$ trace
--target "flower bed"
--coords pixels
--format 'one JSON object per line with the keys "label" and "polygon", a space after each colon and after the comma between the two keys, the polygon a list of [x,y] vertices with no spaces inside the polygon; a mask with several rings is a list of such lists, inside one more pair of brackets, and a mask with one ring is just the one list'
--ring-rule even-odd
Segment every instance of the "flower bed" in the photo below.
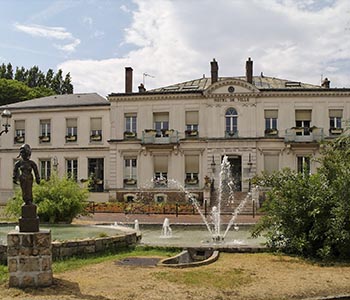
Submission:
{"label": "flower bed", "polygon": [[138,203],[114,202],[106,202],[102,203],[91,203],[89,207],[89,212],[100,213],[98,212],[105,213],[130,213],[137,214],[137,213],[141,214],[145,213],[158,214],[185,214],[194,213],[194,208],[191,204],[185,203],[178,204],[174,203],[170,204],[160,204],[154,203],[150,204]]}

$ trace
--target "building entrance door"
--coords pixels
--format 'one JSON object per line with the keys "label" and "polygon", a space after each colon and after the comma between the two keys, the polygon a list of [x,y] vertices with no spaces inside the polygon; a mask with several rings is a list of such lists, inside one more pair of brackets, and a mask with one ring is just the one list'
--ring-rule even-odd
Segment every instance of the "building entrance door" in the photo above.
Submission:
{"label": "building entrance door", "polygon": [[235,191],[242,191],[242,161],[241,156],[228,156],[228,161],[230,162],[232,175],[234,179],[235,185]]}

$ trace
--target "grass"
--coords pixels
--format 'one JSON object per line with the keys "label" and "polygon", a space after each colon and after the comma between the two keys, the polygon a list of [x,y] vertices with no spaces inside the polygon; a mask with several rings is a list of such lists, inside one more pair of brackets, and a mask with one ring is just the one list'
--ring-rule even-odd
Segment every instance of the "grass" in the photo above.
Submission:
{"label": "grass", "polygon": [[208,268],[203,267],[200,269],[195,268],[178,270],[170,269],[172,270],[158,272],[154,274],[156,280],[165,280],[174,283],[187,285],[192,286],[204,286],[208,288],[214,288],[222,290],[229,289],[243,285],[252,282],[252,279],[249,274],[247,274],[240,269],[223,270],[212,267]]}
{"label": "grass", "polygon": [[[96,264],[112,260],[119,260],[127,257],[144,256],[156,256],[167,257],[175,255],[179,251],[171,248],[161,248],[143,247],[139,246],[132,250],[126,249],[120,252],[116,253],[112,253],[96,254],[83,257],[73,257],[53,262],[52,267],[53,273],[59,273],[77,269],[84,267],[84,266]],[[8,280],[9,276],[8,269],[6,265],[0,265],[0,284],[4,283]]]}
{"label": "grass", "polygon": [[126,249],[120,252],[116,253],[109,253],[92,255],[85,257],[74,257],[66,259],[53,262],[52,268],[54,273],[58,273],[72,270],[80,268],[89,265],[101,263],[106,261],[115,260],[119,260],[127,257],[144,256],[158,256],[167,257],[175,255],[174,249],[149,248],[147,247],[136,247],[135,249],[131,250]]}

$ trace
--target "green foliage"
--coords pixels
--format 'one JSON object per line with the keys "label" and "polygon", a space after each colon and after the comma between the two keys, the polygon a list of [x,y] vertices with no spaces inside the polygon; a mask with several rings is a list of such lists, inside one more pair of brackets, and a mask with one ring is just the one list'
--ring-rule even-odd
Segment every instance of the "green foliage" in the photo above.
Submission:
{"label": "green foliage", "polygon": [[70,73],[66,73],[64,81],[62,70],[59,69],[55,75],[53,70],[49,69],[45,75],[36,65],[27,70],[23,67],[16,67],[15,75],[12,66],[10,63],[6,65],[4,63],[0,65],[0,105],[3,105],[30,99],[58,94],[73,94],[73,86],[71,83]]}
{"label": "green foliage", "polygon": [[[73,219],[80,214],[86,214],[88,192],[87,188],[78,186],[78,183],[71,179],[66,177],[60,178],[56,174],[52,174],[49,181],[42,180],[40,185],[33,185],[33,194],[34,202],[38,208],[38,215],[41,222],[57,223],[62,222],[67,223],[71,223]],[[20,216],[21,212],[21,207],[23,203],[22,197],[20,189],[17,189],[13,198],[9,200],[6,206],[5,211],[7,215],[11,215]]]}
{"label": "green foliage", "polygon": [[350,138],[347,134],[337,139],[324,145],[323,156],[319,161],[320,166],[316,174],[298,173],[287,169],[270,175],[266,174],[256,178],[254,182],[263,187],[268,188],[267,195],[263,208],[266,214],[255,227],[254,235],[265,233],[270,247],[281,249],[286,252],[305,256],[325,259],[334,258],[350,258],[350,175]]}

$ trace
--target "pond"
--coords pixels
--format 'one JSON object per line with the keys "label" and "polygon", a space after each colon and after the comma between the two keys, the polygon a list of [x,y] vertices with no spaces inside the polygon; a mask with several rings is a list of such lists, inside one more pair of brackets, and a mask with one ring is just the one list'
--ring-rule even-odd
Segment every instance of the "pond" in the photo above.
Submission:
{"label": "pond", "polygon": [[[45,229],[50,229],[52,234],[52,240],[59,240],[59,241],[80,239],[101,237],[106,236],[112,236],[120,234],[123,234],[123,232],[111,226],[105,226],[83,225],[40,225],[40,228]],[[5,226],[0,226],[0,244],[7,244],[7,232],[15,230],[15,225],[11,226],[7,225]]]}
{"label": "pond", "polygon": [[230,230],[225,238],[224,242],[213,243],[210,235],[205,226],[197,225],[171,225],[171,235],[166,236],[162,235],[162,225],[140,225],[140,230],[142,234],[141,244],[153,246],[163,246],[186,247],[211,246],[220,244],[220,245],[237,247],[238,246],[250,246],[254,247],[263,245],[265,241],[265,237],[252,238],[250,232],[251,226],[243,225],[239,227],[239,230]]}

